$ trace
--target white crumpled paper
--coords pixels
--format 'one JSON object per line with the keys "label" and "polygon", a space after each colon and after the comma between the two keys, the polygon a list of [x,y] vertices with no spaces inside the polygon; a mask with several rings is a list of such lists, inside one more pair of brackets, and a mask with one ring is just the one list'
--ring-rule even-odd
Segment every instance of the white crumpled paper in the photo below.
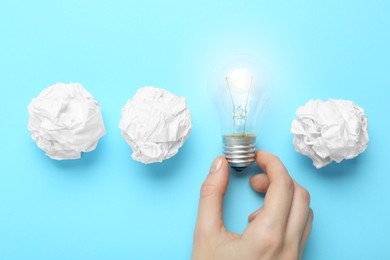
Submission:
{"label": "white crumpled paper", "polygon": [[179,148],[183,145],[191,130],[191,114],[187,107],[185,98],[176,96],[169,92],[163,89],[151,87],[143,87],[137,91],[134,97],[127,102],[122,110],[122,117],[119,126],[123,137],[133,150],[132,158],[137,161],[147,164],[157,162],[161,162],[177,154]]}
{"label": "white crumpled paper", "polygon": [[40,148],[46,152],[46,155],[53,159],[59,160],[70,159],[77,159],[81,157],[81,152],[88,152],[95,149],[100,138],[105,134],[105,130],[99,104],[94,100],[93,96],[78,83],[73,83],[67,84],[61,83],[57,83],[43,90],[38,97],[33,99],[28,107],[29,118],[28,129],[32,133],[32,138]]}
{"label": "white crumpled paper", "polygon": [[319,100],[310,100],[303,106],[298,108],[296,112],[298,118],[292,121],[291,131],[294,135],[293,142],[296,151],[311,158],[314,166],[318,169],[327,165],[333,161],[340,162],[344,159],[352,159],[361,153],[367,148],[369,139],[368,134],[368,121],[363,109],[351,101],[330,99],[326,102]]}

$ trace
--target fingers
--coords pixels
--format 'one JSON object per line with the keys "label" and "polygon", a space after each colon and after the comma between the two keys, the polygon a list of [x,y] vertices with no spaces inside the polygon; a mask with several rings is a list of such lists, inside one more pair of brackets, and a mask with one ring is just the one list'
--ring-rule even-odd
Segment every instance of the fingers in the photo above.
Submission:
{"label": "fingers", "polygon": [[248,221],[250,222],[254,219],[255,219],[257,215],[261,212],[261,208],[257,210],[252,213],[248,216]]}
{"label": "fingers", "polygon": [[270,182],[268,176],[265,174],[256,174],[250,178],[250,183],[253,189],[257,192],[262,192],[262,193],[266,192],[269,186]]}
{"label": "fingers", "polygon": [[313,220],[314,218],[314,214],[312,209],[309,209],[309,212],[307,220],[302,237],[300,242],[299,249],[299,254],[300,258],[298,259],[302,259],[303,252],[307,241],[309,237],[312,227]]}
{"label": "fingers", "polygon": [[[268,216],[270,225],[284,229],[286,225],[292,201],[294,190],[294,183],[280,159],[273,155],[264,151],[257,151],[257,157],[256,161],[261,168],[266,171],[269,181],[269,186],[264,201],[262,213]],[[252,223],[256,223],[257,218],[252,221]],[[259,220],[259,221],[261,225],[261,220]]]}
{"label": "fingers", "polygon": [[298,248],[305,229],[309,214],[310,210],[310,193],[298,184],[296,182],[294,192],[293,199],[290,211],[286,228],[286,240],[290,243],[294,245]]}
{"label": "fingers", "polygon": [[199,204],[197,226],[203,230],[210,230],[223,227],[222,212],[223,199],[225,192],[227,188],[229,176],[228,169],[228,165],[225,158],[221,157],[217,157],[214,161],[209,173],[201,188],[200,199]]}
{"label": "fingers", "polygon": [[[266,192],[269,186],[269,180],[267,175],[263,173],[261,174],[257,174],[251,177],[250,179],[250,183],[253,189],[257,192],[262,192],[262,193]],[[248,220],[250,222],[261,212],[261,208],[251,213],[253,214],[249,215]]]}
{"label": "fingers", "polygon": [[[250,234],[262,235],[267,234],[276,234],[276,237],[282,236],[284,241],[298,250],[299,255],[301,258],[312,227],[313,213],[310,207],[310,194],[302,187],[293,181],[283,163],[275,156],[264,151],[257,151],[257,162],[260,167],[265,170],[266,174],[257,174],[250,179],[250,183],[254,190],[258,192],[266,192],[263,207],[251,214],[247,219],[251,222],[245,233]],[[261,230],[267,230],[263,234]]]}

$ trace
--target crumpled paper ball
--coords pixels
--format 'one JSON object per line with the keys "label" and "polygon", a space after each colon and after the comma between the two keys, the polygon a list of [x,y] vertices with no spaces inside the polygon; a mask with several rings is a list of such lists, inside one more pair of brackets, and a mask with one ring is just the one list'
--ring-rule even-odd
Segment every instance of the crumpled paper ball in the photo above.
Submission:
{"label": "crumpled paper ball", "polygon": [[132,158],[137,161],[147,164],[157,162],[161,162],[176,155],[180,147],[183,145],[191,130],[191,114],[186,104],[185,98],[176,96],[164,89],[152,87],[144,87],[139,89],[133,98],[127,101],[122,110],[122,117],[119,124],[122,136],[133,150]]}
{"label": "crumpled paper ball", "polygon": [[361,153],[367,148],[369,139],[368,134],[368,120],[363,109],[351,101],[343,100],[330,99],[325,102],[318,100],[310,100],[303,106],[297,109],[296,114],[298,118],[293,120],[290,132],[294,134],[293,142],[296,151],[311,158],[314,166],[318,169],[327,165],[334,161],[338,163],[345,159],[352,159]]}
{"label": "crumpled paper ball", "polygon": [[56,83],[42,91],[37,98],[32,99],[28,107],[29,118],[28,125],[28,130],[31,132],[32,138],[41,149],[46,152],[46,155],[55,160],[76,159],[81,158],[81,152],[88,152],[95,149],[99,140],[105,133],[105,129],[99,104],[94,100],[93,96],[78,83],[71,83],[67,84],[61,83]]}

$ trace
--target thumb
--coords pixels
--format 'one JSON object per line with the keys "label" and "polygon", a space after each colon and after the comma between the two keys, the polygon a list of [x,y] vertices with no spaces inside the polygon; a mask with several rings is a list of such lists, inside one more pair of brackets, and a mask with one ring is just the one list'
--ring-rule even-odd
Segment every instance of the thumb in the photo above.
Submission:
{"label": "thumb", "polygon": [[229,178],[228,165],[227,160],[223,157],[217,157],[214,161],[212,165],[209,173],[201,188],[199,205],[197,226],[203,230],[209,231],[213,229],[220,228],[224,226],[223,222],[222,215],[223,198],[227,188]]}

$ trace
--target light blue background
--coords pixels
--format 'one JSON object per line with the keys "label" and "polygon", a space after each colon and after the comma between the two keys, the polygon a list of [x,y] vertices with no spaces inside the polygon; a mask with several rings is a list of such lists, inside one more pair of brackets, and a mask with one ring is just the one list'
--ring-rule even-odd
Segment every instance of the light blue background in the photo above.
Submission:
{"label": "light blue background", "polygon": [[[274,86],[274,95],[266,110],[258,136],[258,147],[277,154],[289,168],[291,175],[311,192],[315,221],[304,259],[390,259],[389,242],[390,187],[389,160],[390,36],[390,5],[388,1],[191,1],[34,1],[2,1],[0,5],[0,114],[1,118],[0,211],[0,259],[188,259],[191,253],[193,228],[196,218],[199,189],[214,157],[221,153],[221,144],[217,114],[207,94],[207,80],[209,73],[221,59],[233,53],[245,52],[261,57],[272,75]],[[81,82],[101,104],[107,132],[94,152],[84,154],[81,160],[57,162],[50,159],[33,143],[27,130],[27,105],[43,88],[58,82]],[[186,97],[193,116],[193,132],[177,156],[163,163],[146,166],[131,160],[131,150],[123,140],[118,129],[121,108],[137,89],[146,85],[161,87]],[[352,100],[365,109],[369,119],[370,143],[368,149],[356,159],[316,170],[308,159],[294,152],[290,127],[296,108],[311,98],[339,98]],[[248,179],[259,169],[252,167],[245,175],[232,173],[225,201],[224,215],[227,228],[240,233],[247,226],[247,216],[261,205],[263,198],[250,189]]]}

